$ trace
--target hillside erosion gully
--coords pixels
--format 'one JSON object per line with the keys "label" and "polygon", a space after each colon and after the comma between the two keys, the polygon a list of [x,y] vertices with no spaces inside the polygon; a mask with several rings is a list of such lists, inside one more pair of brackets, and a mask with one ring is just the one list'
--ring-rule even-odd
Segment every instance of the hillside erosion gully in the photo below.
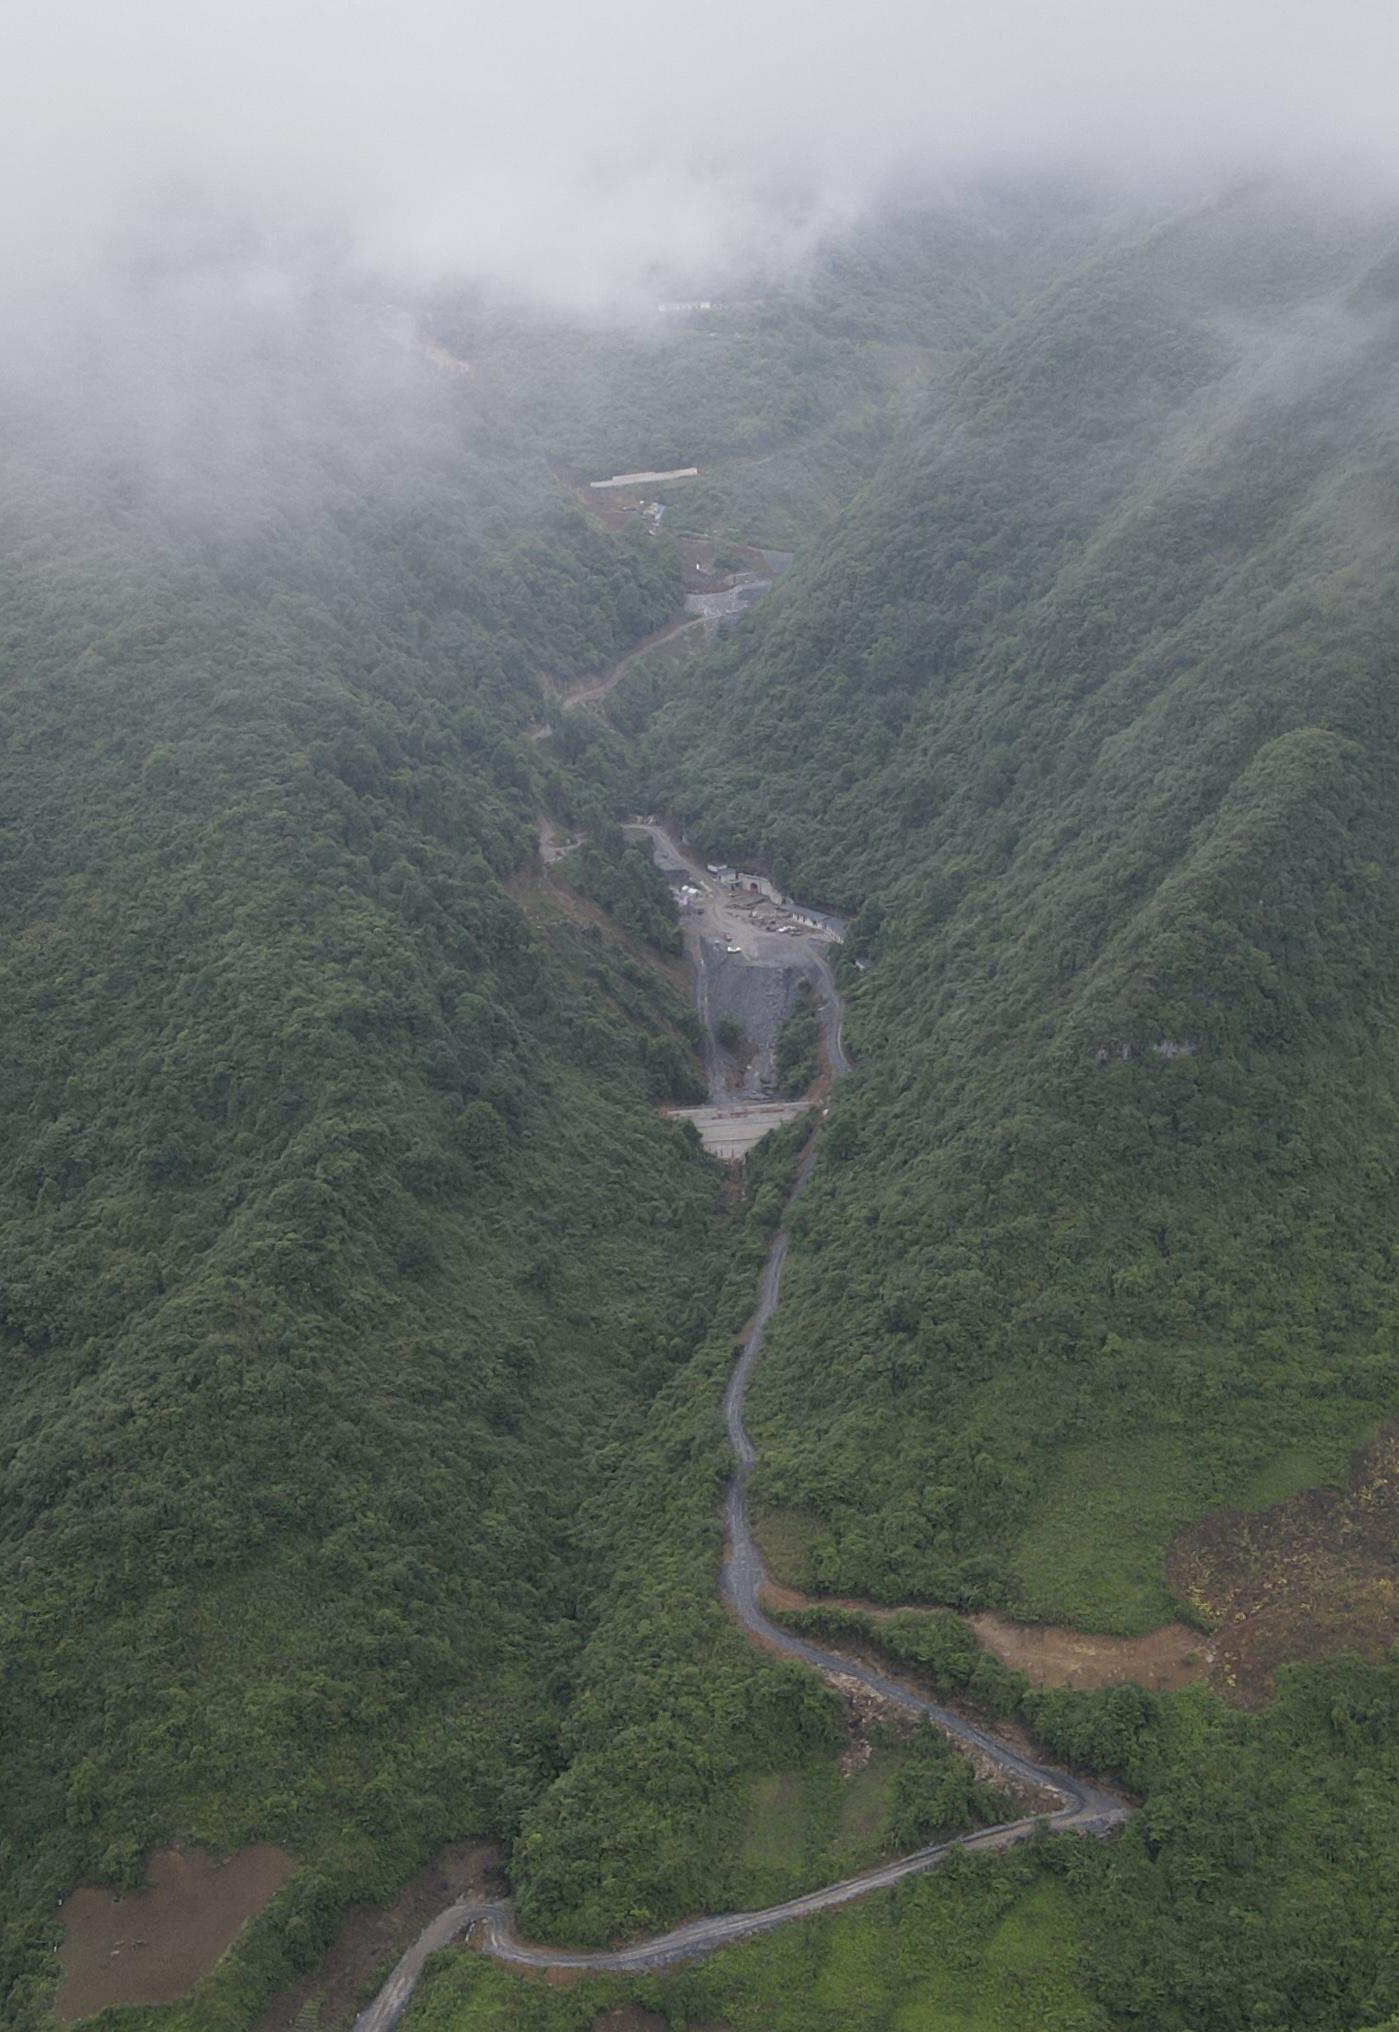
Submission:
{"label": "hillside erosion gully", "polygon": [[[1040,1760],[867,1664],[808,1641],[767,1617],[761,1603],[768,1576],[752,1528],[746,1490],[758,1457],[742,1418],[745,1392],[779,1301],[789,1244],[785,1225],[774,1239],[760,1277],[758,1304],[724,1398],[723,1410],[735,1465],[726,1496],[727,1545],[719,1579],[719,1595],[742,1628],[767,1650],[797,1659],[830,1680],[857,1682],[891,1705],[931,1721],[983,1771],[998,1776],[1018,1792],[1032,1791],[1060,1802],[1051,1811],[1022,1817],[932,1846],[768,1908],[699,1918],[655,1936],[605,1950],[570,1950],[525,1942],[516,1935],[510,1902],[463,1901],[438,1914],[402,1958],[379,1994],[357,2019],[353,2032],[392,2032],[406,2011],[423,1965],[431,1953],[463,1939],[496,1960],[527,1969],[608,1973],[646,1972],[705,1957],[724,1946],[841,1906],[934,1868],[957,1850],[1004,1850],[1030,1837],[1039,1827],[1104,1836],[1125,1822],[1131,1810],[1121,1797],[1059,1767]],[[833,1080],[850,1070],[843,1037],[843,1006],[824,947],[831,933],[815,914],[823,929],[801,940],[757,933],[746,942],[745,957],[750,965],[792,965],[797,946],[820,1003],[827,1070]],[[632,829],[647,834],[661,866],[701,872],[664,828],[649,821]],[[806,1187],[817,1152],[814,1137],[801,1160],[788,1208]]]}

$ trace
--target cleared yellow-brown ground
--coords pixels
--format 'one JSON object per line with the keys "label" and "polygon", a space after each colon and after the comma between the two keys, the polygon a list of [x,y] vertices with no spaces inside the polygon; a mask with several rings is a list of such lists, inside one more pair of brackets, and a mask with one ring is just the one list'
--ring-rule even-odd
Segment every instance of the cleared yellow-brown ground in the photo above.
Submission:
{"label": "cleared yellow-brown ground", "polygon": [[202,1848],[166,1848],[151,1857],[148,1888],[122,1899],[102,1888],[81,1887],[68,1898],[59,1915],[65,1931],[60,1952],[62,1975],[54,2006],[57,2017],[70,2022],[116,2005],[173,2003],[211,1970],[247,1920],[261,1910],[293,1873],[293,1863],[283,1850],[269,1845],[253,1845],[218,1863]]}

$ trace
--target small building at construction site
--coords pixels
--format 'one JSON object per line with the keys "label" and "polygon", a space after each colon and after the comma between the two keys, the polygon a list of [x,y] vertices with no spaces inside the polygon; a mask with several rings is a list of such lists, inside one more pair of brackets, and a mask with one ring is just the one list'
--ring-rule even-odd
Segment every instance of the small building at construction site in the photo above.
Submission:
{"label": "small building at construction site", "polygon": [[748,893],[759,896],[776,905],[780,905],[783,899],[780,891],[767,877],[755,872],[738,871],[736,880]]}

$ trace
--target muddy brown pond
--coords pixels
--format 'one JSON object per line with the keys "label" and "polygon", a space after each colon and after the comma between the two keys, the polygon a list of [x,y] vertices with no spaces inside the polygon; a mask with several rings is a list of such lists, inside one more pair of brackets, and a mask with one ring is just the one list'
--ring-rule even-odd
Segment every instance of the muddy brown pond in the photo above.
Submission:
{"label": "muddy brown pond", "polygon": [[262,1909],[293,1873],[292,1860],[278,1847],[255,1844],[219,1863],[200,1848],[167,1848],[152,1856],[147,1889],[121,1898],[102,1888],[81,1887],[68,1898],[57,1917],[65,1930],[60,1951],[62,1974],[54,2006],[56,2016],[67,2023],[119,2004],[174,2003],[213,1968],[246,1921]]}

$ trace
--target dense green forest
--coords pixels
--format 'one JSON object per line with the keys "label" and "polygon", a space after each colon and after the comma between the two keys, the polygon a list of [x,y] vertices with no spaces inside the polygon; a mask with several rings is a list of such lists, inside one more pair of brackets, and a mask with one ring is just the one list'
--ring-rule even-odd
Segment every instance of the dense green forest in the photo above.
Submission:
{"label": "dense green forest", "polygon": [[1141,1631],[1170,1613],[1161,1564],[1172,1530],[1221,1500],[1268,1500],[1341,1471],[1349,1446],[1399,1398],[1395,1297],[1396,760],[1393,352],[1398,307],[1392,218],[1302,211],[1257,190],[1177,222],[1068,279],[948,376],[917,439],[892,458],[850,516],[655,721],[651,738],[657,795],[717,848],[766,859],[788,887],[855,912],[849,1001],[858,1075],[840,1095],[814,1188],[801,1207],[789,1289],[752,1399],[765,1502],[786,1515],[800,1583],[882,1599],[982,1603],[1102,1630]]}
{"label": "dense green forest", "polygon": [[[280,1839],[298,1860],[295,1882],[189,2008],[189,2026],[243,2025],[272,1984],[317,1948],[349,1896],[385,1894],[439,1837],[534,1829],[519,1864],[535,1909],[580,1932],[616,1918],[568,1874],[548,1831],[574,1825],[552,1791],[585,1793],[586,1693],[618,1646],[636,1519],[608,1504],[653,1397],[727,1309],[739,1318],[778,1188],[724,1277],[720,1188],[687,1132],[656,1120],[656,1101],[697,1098],[693,1016],[668,960],[677,942],[663,884],[614,830],[625,756],[600,723],[578,715],[547,746],[525,739],[551,695],[599,670],[677,610],[683,579],[669,543],[604,533],[557,480],[546,396],[570,417],[582,387],[551,389],[571,342],[540,324],[539,370],[506,333],[493,371],[451,376],[395,314],[298,249],[296,282],[264,270],[266,250],[215,229],[118,286],[100,327],[65,329],[3,389],[0,772],[6,1101],[0,1163],[0,1697],[8,1763],[0,1892],[6,2022],[37,2023],[53,1981],[51,1912],[75,1881],[134,1886],[161,1841]],[[830,1702],[742,1648],[712,1602],[715,1445],[678,1497],[696,1551],[689,1602],[734,1682],[726,1788],[698,1787],[710,1849],[687,1859],[682,1820],[646,1911],[712,1894],[726,1871],[721,1814],[795,1759],[829,1802]],[[888,386],[869,309],[863,347],[793,367],[831,414]],[[994,235],[969,227],[963,269],[962,336],[1005,314]],[[576,909],[539,895],[534,824],[546,809],[583,836],[566,872]],[[956,233],[918,224],[922,269],[883,255],[880,286],[923,291]],[[612,334],[610,395],[573,424],[611,457],[629,363]],[[723,447],[737,379],[726,367],[691,404],[707,450]],[[916,1815],[917,1759],[886,1758],[890,1814]],[[815,1809],[805,1882],[852,1852]],[[879,433],[849,455],[868,470]]]}
{"label": "dense green forest", "polygon": [[[755,616],[680,680],[650,729],[640,780],[714,849],[764,859],[786,886],[854,912],[847,982],[855,1073],[837,1093],[795,1229],[783,1300],[750,1393],[762,1491],[788,1578],[826,1592],[1000,1606],[1100,1629],[1138,1631],[1171,1612],[1163,1556],[1176,1527],[1219,1502],[1262,1503],[1343,1473],[1348,1445],[1399,1404],[1394,1305],[1395,622],[1393,372],[1399,220],[1255,188],[1181,219],[1067,279],[946,376],[917,435]],[[1395,2021],[1399,1716],[1395,1661],[1330,1658],[1283,1668],[1266,1707],[1240,1712],[1209,1690],[1041,1692],[988,1656],[949,1608],[880,1620],[827,1608],[805,1618],[1128,1786],[1141,1810],[1110,1844],[1060,1838],[1001,1859],[971,1858],[844,1915],[781,1931],[670,1976],[552,1991],[466,1956],[442,1958],[408,2021],[415,2032],[587,2027],[621,2004],[736,2032],[834,2032],[847,2026],[1358,2032]],[[574,1820],[567,1773],[528,1821],[527,1896],[563,1882],[607,1773],[609,1824],[649,1832],[662,1802],[704,1860],[704,1786],[675,1798],[604,1730],[575,1751],[592,1797]],[[687,1689],[713,1641],[675,1616],[649,1669],[649,1728],[683,1730],[687,1772],[708,1761],[710,1800],[734,1796],[716,1757],[733,1703],[710,1719]],[[569,1891],[593,1938],[640,1921],[650,1846],[638,1838]],[[676,1463],[710,1433],[722,1373],[704,1350],[660,1401],[647,1437]],[[738,1828],[707,1863],[719,1903],[747,1842]],[[704,1588],[698,1532],[665,1600]],[[642,1456],[641,1503],[683,1553],[676,1511],[656,1507]]]}
{"label": "dense green forest", "polygon": [[[273,1988],[317,1957],[351,1898],[385,1898],[438,1840],[496,1839],[525,1934],[594,1943],[790,1894],[1007,1810],[935,1736],[864,1731],[810,1672],[745,1644],[719,1605],[724,1382],[806,1128],[768,1138],[735,1191],[655,1104],[698,1092],[665,887],[611,821],[639,801],[854,918],[845,964],[854,1073],[834,1096],[751,1404],[762,1505],[786,1578],[819,1592],[944,1605],[883,1620],[825,1608],[816,1623],[1131,1790],[1142,1808],[1120,1836],[961,1859],[929,1880],[660,1978],[555,1989],[458,1953],[430,1971],[408,2032],[586,2032],[615,2004],[732,2030],[1359,2032],[1399,2013],[1399,1680],[1392,1660],[1290,1666],[1257,1713],[1208,1692],[1042,1692],[983,1652],[954,1608],[975,1604],[1131,1633],[1172,1613],[1163,1554],[1183,1521],[1324,1481],[1399,1396],[1394,1310],[1394,389],[1399,223],[1254,187],[1142,236],[1065,190],[900,213],[708,315],[645,334],[449,303],[430,327],[473,371],[451,374],[360,294],[239,290],[226,248],[153,292],[124,347],[95,356],[70,337],[0,414],[0,1063],[0,2019],[24,2032],[50,2024],[55,1901],[81,1880],[131,1886],[164,1841],[283,1842],[297,1874],[186,2005],[111,2013],[113,2032],[246,2032]],[[712,461],[694,516],[776,540],[823,530],[766,603],[699,661],[671,664],[535,742],[550,691],[598,671],[675,611],[682,575],[667,541],[604,533],[567,491],[596,467]],[[582,841],[547,879],[533,847],[545,811]],[[803,1010],[783,1038],[783,1076],[810,1074],[814,1025]]]}
{"label": "dense green forest", "polygon": [[[743,406],[767,404],[766,448],[804,440],[847,490],[885,444],[895,298],[941,303],[938,333],[913,334],[928,361],[994,325],[1019,291],[998,206],[991,224],[911,214],[823,265],[804,309],[784,298],[694,377],[688,327],[642,350],[613,329],[589,352],[539,317],[531,345],[501,322],[471,377],[449,373],[395,309],[345,282],[323,250],[272,250],[190,220],[87,321],[53,329],[39,359],[5,362],[0,479],[0,772],[6,1105],[0,1137],[0,1713],[8,1770],[0,1853],[0,1983],[7,2023],[37,2024],[53,1983],[52,1910],[76,1881],[132,1887],[163,1840],[283,1841],[299,1864],[292,1886],[175,2022],[235,2027],[327,1937],[348,1897],[387,1893],[437,1838],[520,1833],[518,1879],[531,1911],[579,1934],[742,1886],[813,1880],[944,1800],[949,1826],[976,1804],[892,1749],[856,1850],[830,1819],[831,1702],[741,1646],[713,1602],[715,1435],[696,1437],[672,1518],[689,1588],[654,1605],[662,1626],[702,1629],[733,1689],[725,1761],[696,1755],[693,1797],[638,1893],[624,1824],[603,1828],[627,1771],[591,1697],[635,1638],[623,1605],[639,1548],[621,1471],[677,1364],[723,1362],[780,1196],[755,1173],[752,1239],[736,1250],[714,1172],[654,1103],[698,1097],[693,1018],[672,965],[675,936],[663,884],[610,824],[630,780],[624,746],[592,716],[574,715],[548,745],[526,739],[554,691],[595,673],[677,610],[682,570],[668,542],[606,533],[576,507],[558,471],[661,454],[618,427],[639,390],[650,430],[683,388],[706,457],[743,449]],[[813,1789],[806,1862],[753,1875],[728,1851],[726,1815],[794,1768]],[[534,825],[546,810],[583,836],[564,878],[578,905],[540,896]],[[564,1855],[586,1810],[588,1854],[626,1853],[624,1877],[600,1896]],[[628,1775],[675,1788],[684,1740],[652,1738]],[[1095,226],[1081,204],[1060,233],[1075,248]],[[695,1698],[710,1715],[716,1676],[693,1665]],[[1022,260],[1051,257],[1022,224]]]}
{"label": "dense green forest", "polygon": [[[708,1171],[653,1103],[693,1092],[692,1018],[681,989],[627,945],[564,918],[543,935],[503,886],[527,862],[554,766],[515,738],[545,686],[595,670],[673,610],[678,571],[665,547],[605,537],[547,489],[529,495],[478,447],[450,388],[349,321],[342,305],[233,330],[194,313],[163,338],[167,387],[105,385],[95,423],[46,393],[12,418],[0,496],[0,830],[5,1108],[0,1113],[0,1727],[6,1770],[0,1870],[5,2025],[33,2025],[52,1980],[50,1913],[75,1881],[138,1882],[148,1849],[175,1834],[230,1848],[251,1837],[288,1842],[303,1867],[259,1937],[257,1968],[229,1975],[187,2023],[242,2025],[265,1984],[323,1938],[345,1896],[387,1893],[434,1838],[510,1824],[552,1765],[557,1714],[592,1584],[572,1526],[608,1446],[702,1334],[714,1299],[718,1199]],[[670,933],[646,863],[595,827],[589,861],[613,908]],[[154,448],[140,395],[159,403],[169,438]],[[181,416],[183,387],[211,407]]]}

